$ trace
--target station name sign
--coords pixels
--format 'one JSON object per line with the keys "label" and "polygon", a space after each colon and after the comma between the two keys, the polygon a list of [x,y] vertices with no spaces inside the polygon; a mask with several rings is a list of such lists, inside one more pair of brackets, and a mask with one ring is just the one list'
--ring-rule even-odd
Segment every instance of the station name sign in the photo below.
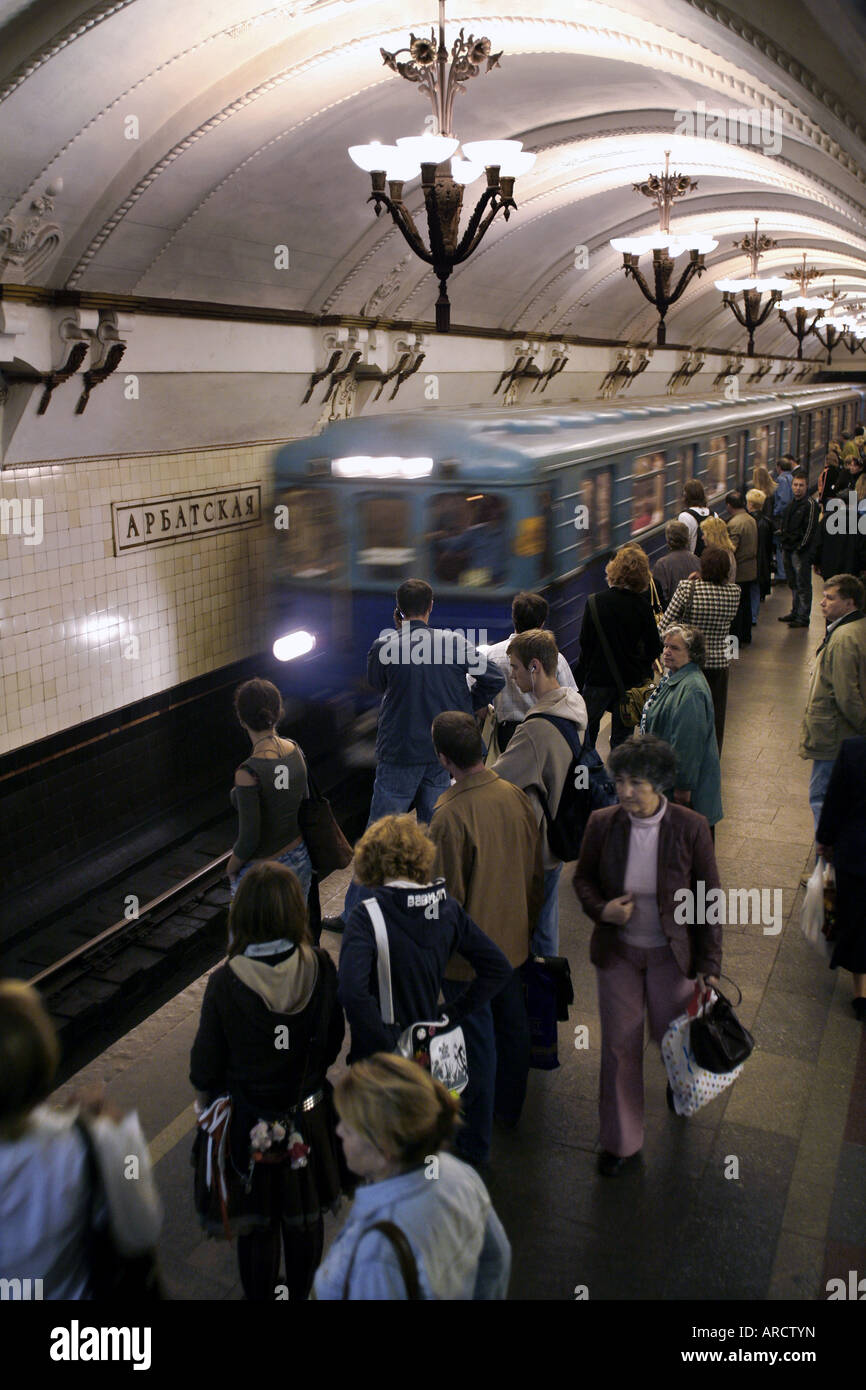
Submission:
{"label": "station name sign", "polygon": [[145,546],[185,540],[261,522],[261,485],[256,483],[238,488],[189,494],[128,504],[112,503],[112,510],[115,554]]}

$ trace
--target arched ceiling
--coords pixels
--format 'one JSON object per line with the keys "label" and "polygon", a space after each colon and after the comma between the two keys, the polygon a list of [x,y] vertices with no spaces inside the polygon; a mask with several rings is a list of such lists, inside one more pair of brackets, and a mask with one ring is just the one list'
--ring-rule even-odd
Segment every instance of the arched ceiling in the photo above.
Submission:
{"label": "arched ceiling", "polygon": [[[234,303],[335,314],[382,313],[399,318],[432,319],[436,284],[385,216],[376,219],[368,202],[369,179],[347,159],[348,144],[422,132],[430,107],[424,95],[383,65],[378,49],[397,50],[436,20],[436,0],[304,0],[270,5],[260,0],[119,0],[91,5],[0,0],[0,213],[20,225],[33,198],[62,177],[53,215],[62,230],[62,244],[32,279],[50,287]],[[477,252],[451,278],[452,321],[482,327],[632,339],[651,337],[657,315],[623,274],[608,238],[655,229],[655,209],[631,187],[664,164],[664,151],[699,187],[675,206],[671,229],[712,231],[720,246],[668,316],[670,340],[741,348],[743,335],[712,281],[746,273],[746,257],[733,247],[760,217],[760,228],[779,242],[760,264],[764,274],[793,269],[803,253],[844,291],[866,295],[866,26],[858,0],[796,0],[718,5],[712,0],[471,0],[448,0],[446,21],[449,43],[463,26],[504,51],[500,68],[468,82],[455,103],[454,131],[461,139],[520,138],[539,158],[516,185],[517,213],[495,223]],[[758,334],[759,350],[789,352],[794,342],[775,315]],[[753,112],[751,127],[715,118],[733,110]],[[407,204],[417,212],[422,205],[417,182],[407,186]],[[289,268],[275,268],[275,246],[289,248]]]}

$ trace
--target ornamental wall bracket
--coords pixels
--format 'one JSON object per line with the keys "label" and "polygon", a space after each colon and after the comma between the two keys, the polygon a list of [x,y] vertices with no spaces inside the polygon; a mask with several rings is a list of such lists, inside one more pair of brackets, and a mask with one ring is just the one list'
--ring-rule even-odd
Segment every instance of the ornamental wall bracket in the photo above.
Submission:
{"label": "ornamental wall bracket", "polygon": [[796,374],[793,378],[794,382],[802,381],[811,375],[815,369],[815,362],[807,362]]}
{"label": "ornamental wall bracket", "polygon": [[355,327],[342,327],[324,334],[323,345],[328,355],[323,366],[313,372],[301,404],[308,404],[317,385],[327,379],[328,385],[322,401],[326,405],[336,393],[341,384],[346,381],[381,380],[382,370],[370,362],[371,353],[378,351],[379,340],[375,332]]}
{"label": "ornamental wall bracket", "polygon": [[516,402],[519,392],[518,384],[531,379],[537,384],[542,374],[540,369],[535,363],[535,359],[541,350],[541,343],[526,340],[522,340],[514,344],[515,359],[513,365],[502,372],[493,391],[495,397],[504,385],[504,403],[508,405]]}
{"label": "ornamental wall bracket", "polygon": [[395,342],[395,361],[388,371],[382,373],[378,388],[372,398],[374,402],[379,399],[386,384],[392,381],[395,383],[388,397],[389,402],[394,400],[403,383],[418,371],[427,354],[423,351],[424,335],[412,333]]}
{"label": "ornamental wall bracket", "polygon": [[91,340],[91,366],[83,375],[83,389],[76,406],[75,413],[79,415],[84,413],[93,389],[104,382],[116,369],[126,352],[128,336],[134,326],[134,316],[113,312],[108,312],[101,315],[99,324]]}
{"label": "ornamental wall bracket", "polygon": [[668,379],[667,388],[667,394],[674,394],[679,390],[685,389],[691,381],[702,369],[705,364],[705,356],[698,350],[690,350],[684,354],[682,361]]}
{"label": "ornamental wall bracket", "polygon": [[645,371],[653,357],[652,349],[625,348],[618,352],[615,366],[607,372],[600,387],[599,396],[603,399],[610,399],[629,387],[638,375]]}
{"label": "ornamental wall bracket", "polygon": [[58,178],[46,186],[44,192],[32,199],[26,214],[16,217],[11,214],[0,220],[0,282],[26,283],[42,269],[60,247],[63,234],[58,223],[48,220],[54,209],[54,200],[63,188],[63,180]]}
{"label": "ornamental wall bracket", "polygon": [[774,384],[778,384],[786,380],[788,376],[794,371],[794,365],[792,362],[788,362],[777,374],[774,380]]}
{"label": "ornamental wall bracket", "polygon": [[713,382],[713,387],[718,387],[726,378],[733,377],[737,377],[743,370],[745,363],[745,357],[741,354],[729,358],[726,364],[716,375]]}
{"label": "ornamental wall bracket", "polygon": [[749,384],[759,382],[771,371],[773,364],[770,358],[763,358],[759,360],[755,370],[750,373],[747,379]]}
{"label": "ornamental wall bracket", "polygon": [[569,358],[566,345],[560,342],[550,343],[548,350],[549,354],[549,364],[534,383],[532,389],[533,394],[537,391],[543,394],[551,380],[565,369]]}

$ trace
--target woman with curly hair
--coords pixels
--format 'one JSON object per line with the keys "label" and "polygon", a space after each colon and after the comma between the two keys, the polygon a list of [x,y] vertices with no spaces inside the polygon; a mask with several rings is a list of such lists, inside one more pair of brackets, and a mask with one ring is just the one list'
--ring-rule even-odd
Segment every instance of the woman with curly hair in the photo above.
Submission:
{"label": "woman with curly hair", "polygon": [[[351,1029],[350,1063],[377,1052],[394,1050],[401,1034],[415,1021],[435,1021],[442,1013],[438,1000],[448,960],[457,953],[470,963],[477,973],[462,995],[448,1003],[447,1015],[452,1025],[487,1002],[507,983],[513,971],[502,951],[487,937],[446,890],[444,879],[430,880],[436,849],[426,829],[408,814],[385,816],[370,826],[355,847],[354,876],[366,891],[347,920],[339,961],[339,997]],[[383,1018],[379,988],[379,955],[374,924],[380,913],[384,923],[388,946],[395,1023],[389,1024]]]}
{"label": "woman with curly hair", "polygon": [[[609,591],[591,595],[584,610],[580,636],[580,656],[574,668],[575,679],[586,705],[588,719],[586,745],[594,748],[603,712],[611,710],[610,748],[616,747],[633,731],[623,723],[619,710],[620,692],[644,684],[651,679],[653,663],[660,655],[662,646],[649,598],[650,568],[647,556],[641,547],[631,543],[619,550],[605,568]],[[602,632],[618,670],[613,671],[605,651]]]}

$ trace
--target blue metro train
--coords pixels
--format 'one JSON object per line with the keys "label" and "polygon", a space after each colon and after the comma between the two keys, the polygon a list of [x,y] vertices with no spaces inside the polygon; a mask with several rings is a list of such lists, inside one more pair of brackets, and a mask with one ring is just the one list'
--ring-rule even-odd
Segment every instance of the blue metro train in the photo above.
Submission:
{"label": "blue metro train", "polygon": [[864,418],[864,388],[836,385],[758,395],[728,404],[716,400],[668,401],[631,406],[437,411],[334,422],[319,435],[281,447],[274,460],[274,504],[286,506],[287,529],[276,530],[271,599],[271,629],[276,659],[290,662],[280,683],[296,705],[311,707],[336,696],[353,698],[358,710],[373,699],[364,680],[366,651],[381,629],[393,626],[393,591],[407,576],[427,577],[435,592],[434,623],[475,633],[477,643],[493,643],[510,634],[510,598],[522,588],[545,592],[551,605],[551,627],[568,660],[575,661],[585,596],[604,585],[603,567],[611,552],[633,538],[653,557],[664,548],[663,523],[676,513],[684,481],[694,476],[703,482],[711,507],[732,487],[749,482],[754,465],[772,466],[784,452],[796,456],[815,482],[824,460],[827,441]]}

